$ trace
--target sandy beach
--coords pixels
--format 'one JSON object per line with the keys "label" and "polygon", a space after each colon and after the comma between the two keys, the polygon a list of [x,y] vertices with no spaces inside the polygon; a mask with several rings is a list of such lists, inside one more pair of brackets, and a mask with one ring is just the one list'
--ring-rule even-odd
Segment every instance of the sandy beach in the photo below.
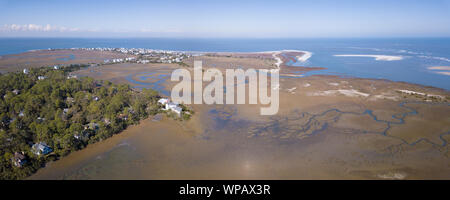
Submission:
{"label": "sandy beach", "polygon": [[344,55],[346,54],[342,55],[335,55],[333,56],[340,57],[368,57],[375,58],[375,60],[380,61],[393,61],[402,60],[403,58],[402,56],[398,56],[382,55],[368,55],[352,54]]}
{"label": "sandy beach", "polygon": [[435,73],[445,75],[450,76],[450,66],[434,66],[432,67],[428,67],[428,69]]}

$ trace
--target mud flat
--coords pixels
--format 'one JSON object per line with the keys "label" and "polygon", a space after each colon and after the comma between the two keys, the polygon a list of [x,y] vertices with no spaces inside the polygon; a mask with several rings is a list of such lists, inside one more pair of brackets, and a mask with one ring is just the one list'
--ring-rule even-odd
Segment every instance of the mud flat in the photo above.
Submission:
{"label": "mud flat", "polygon": [[[426,115],[416,115],[406,116],[401,123],[391,117],[388,121],[366,111],[372,109],[394,116],[410,113],[409,109],[399,107],[397,103],[381,100],[377,103],[367,102],[356,97],[307,97],[300,99],[285,100],[288,106],[283,106],[279,115],[263,118],[256,115],[257,108],[247,108],[243,106],[211,106],[201,105],[195,106],[196,114],[192,121],[181,123],[166,119],[156,122],[149,119],[108,140],[93,145],[51,164],[34,175],[30,179],[445,179],[450,177],[448,166],[450,162],[446,155],[448,146],[439,141],[440,130],[431,129],[427,130],[408,127],[418,120],[437,120]],[[437,123],[445,124],[449,119],[448,106],[436,105],[436,110],[443,110]],[[434,140],[426,141],[421,138],[433,138],[439,140],[434,144]],[[436,124],[421,123],[421,126],[432,126]],[[307,80],[313,85],[315,81]],[[403,126],[405,130],[396,129]],[[375,108],[383,104],[382,108]],[[417,108],[418,114],[422,112]]]}
{"label": "mud flat", "polygon": [[[442,89],[386,80],[346,78],[331,76],[280,77],[280,106],[278,114],[271,116],[261,116],[259,110],[263,105],[192,105],[196,115],[190,121],[180,122],[164,118],[160,121],[146,120],[105,141],[97,143],[61,159],[38,171],[31,179],[450,179],[449,145],[450,133],[450,92]],[[178,64],[129,64],[125,63],[86,68],[75,73],[81,76],[89,76],[118,83],[128,83],[135,87],[155,87],[167,92],[174,84],[166,78],[173,69],[180,68]],[[217,56],[205,55],[192,58],[204,61],[204,68],[214,67],[222,70],[232,67],[276,68],[276,59],[269,53],[264,55]],[[297,75],[282,68],[293,68],[283,63],[280,65],[282,73]],[[192,60],[186,60],[190,66]]]}
{"label": "mud flat", "polygon": [[271,64],[267,67],[264,65],[257,65],[257,68],[280,68],[281,69],[280,73],[285,74],[301,74],[310,71],[321,70],[327,68],[321,67],[307,67],[299,66],[291,67],[292,63],[300,62],[300,64],[307,61],[312,55],[311,52],[296,50],[282,50],[278,51],[254,52],[243,53],[239,52],[240,53],[212,53],[206,54],[207,56],[220,57],[228,57],[246,59],[250,58],[254,60],[246,65],[244,66],[253,66],[250,63],[259,63],[253,61],[255,60],[271,60]]}

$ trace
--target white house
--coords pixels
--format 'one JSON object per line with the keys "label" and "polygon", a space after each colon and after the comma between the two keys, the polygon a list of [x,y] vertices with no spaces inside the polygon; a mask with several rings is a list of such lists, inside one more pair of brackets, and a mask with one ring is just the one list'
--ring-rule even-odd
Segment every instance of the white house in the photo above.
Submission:
{"label": "white house", "polygon": [[55,65],[52,67],[56,70],[60,69],[60,66],[56,65]]}
{"label": "white house", "polygon": [[179,107],[178,104],[172,102],[168,102],[170,103],[165,104],[165,110],[170,110],[178,114],[179,115],[181,115],[182,108]]}
{"label": "white house", "polygon": [[170,103],[165,104],[165,109],[168,110],[178,107],[178,104],[172,102],[168,102]]}
{"label": "white house", "polygon": [[34,144],[32,147],[32,152],[37,155],[45,155],[51,153],[53,150],[48,146],[47,145],[45,142],[41,142]]}
{"label": "white house", "polygon": [[38,76],[38,80],[43,80],[47,78],[44,76]]}
{"label": "white house", "polygon": [[158,104],[159,103],[165,106],[166,107],[162,109],[164,110],[168,110],[172,111],[176,113],[180,116],[182,111],[182,109],[183,108],[179,107],[179,104],[172,102],[168,99],[166,98],[162,98],[158,100]]}
{"label": "white house", "polygon": [[171,110],[176,113],[180,116],[182,111],[182,108],[181,108],[177,106],[177,107],[172,108]]}
{"label": "white house", "polygon": [[112,62],[115,63],[123,62],[123,59],[121,58],[116,58],[118,59],[113,59]]}
{"label": "white house", "polygon": [[137,58],[133,57],[130,57],[126,58],[126,61],[133,61]]}
{"label": "white house", "polygon": [[143,64],[146,64],[150,62],[149,60],[140,60],[136,62]]}
{"label": "white house", "polygon": [[162,98],[158,100],[158,104],[159,103],[163,105],[167,105],[165,104],[169,103],[169,99],[165,98]]}
{"label": "white house", "polygon": [[78,77],[75,75],[69,75],[68,74],[67,79],[73,79],[71,78],[75,79]]}
{"label": "white house", "polygon": [[29,72],[29,70],[28,69],[24,69],[23,72],[24,74],[28,74]]}

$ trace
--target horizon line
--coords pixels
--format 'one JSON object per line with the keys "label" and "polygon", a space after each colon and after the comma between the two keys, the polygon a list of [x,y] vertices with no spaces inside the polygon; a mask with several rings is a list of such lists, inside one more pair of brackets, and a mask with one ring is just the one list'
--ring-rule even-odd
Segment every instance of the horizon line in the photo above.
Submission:
{"label": "horizon line", "polygon": [[360,36],[352,37],[348,36],[334,37],[184,37],[172,36],[168,37],[154,36],[145,36],[139,37],[133,36],[129,37],[125,37],[120,36],[116,37],[107,36],[103,37],[91,37],[89,36],[85,37],[81,36],[75,37],[70,36],[68,37],[55,36],[57,37],[51,36],[9,36],[0,36],[0,39],[415,39],[413,38],[420,39],[443,39],[450,38],[450,36]]}

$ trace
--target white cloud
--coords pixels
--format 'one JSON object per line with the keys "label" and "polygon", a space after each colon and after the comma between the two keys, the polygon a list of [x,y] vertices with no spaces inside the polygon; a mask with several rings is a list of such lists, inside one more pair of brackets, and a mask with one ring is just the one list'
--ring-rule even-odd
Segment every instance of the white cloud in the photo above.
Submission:
{"label": "white cloud", "polygon": [[0,31],[7,32],[76,32],[81,30],[77,28],[71,28],[56,26],[52,26],[49,24],[45,25],[29,24],[17,25],[19,24],[5,24],[4,26],[0,28]]}

